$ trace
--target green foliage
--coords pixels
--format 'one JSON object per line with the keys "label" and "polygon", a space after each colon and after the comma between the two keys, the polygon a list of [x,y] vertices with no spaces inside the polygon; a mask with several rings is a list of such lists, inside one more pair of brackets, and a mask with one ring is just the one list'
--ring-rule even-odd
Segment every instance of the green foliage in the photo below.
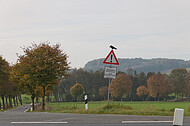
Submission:
{"label": "green foliage", "polygon": [[75,69],[71,71],[69,76],[65,77],[61,80],[61,82],[59,86],[60,90],[55,91],[54,94],[55,95],[60,97],[61,100],[63,95],[64,98],[62,99],[65,101],[72,101],[72,95],[70,93],[70,89],[76,82],[81,83],[84,87],[85,91],[83,92],[88,95],[88,99],[91,100],[102,100],[104,99],[102,95],[101,97],[99,93],[99,88],[108,85],[108,79],[105,79],[104,76],[104,72],[98,71],[94,72],[90,71],[90,72],[85,71],[82,69]]}
{"label": "green foliage", "polygon": [[186,81],[187,73],[188,73],[186,69],[184,68],[176,68],[178,69],[173,69],[170,74],[169,80],[171,85],[172,92],[176,93],[177,94],[181,94],[181,95],[183,99],[184,93],[185,93],[187,88]]}
{"label": "green foliage", "polygon": [[77,83],[70,89],[70,92],[73,97],[77,97],[77,98],[81,96],[84,92],[84,87],[81,85],[83,84]]}

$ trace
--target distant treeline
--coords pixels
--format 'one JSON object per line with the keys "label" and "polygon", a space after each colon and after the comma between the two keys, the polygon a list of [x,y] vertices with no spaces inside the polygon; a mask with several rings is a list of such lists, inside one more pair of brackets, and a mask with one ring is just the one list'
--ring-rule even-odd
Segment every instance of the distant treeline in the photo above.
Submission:
{"label": "distant treeline", "polygon": [[[129,94],[125,94],[119,97],[114,97],[118,95],[111,95],[111,99],[114,100],[121,100],[127,101],[125,100],[131,101],[131,100],[135,101],[146,100],[167,100],[174,99],[178,97],[190,96],[190,75],[187,71],[186,69],[182,68],[180,69],[173,69],[169,75],[165,74],[150,72],[149,71],[146,75],[144,72],[139,73],[139,74],[131,72],[132,73],[127,73],[127,75],[130,79],[132,83],[132,87]],[[108,79],[104,79],[104,71],[95,71],[97,72],[90,71],[86,71],[83,69],[74,69],[70,74],[70,75],[61,80],[60,85],[57,85],[57,86],[53,92],[54,98],[56,98],[51,100],[55,102],[62,101],[76,101],[76,98],[73,98],[70,93],[70,89],[77,83],[79,83],[83,85],[84,89],[85,90],[83,96],[82,94],[80,98],[83,102],[84,98],[85,93],[86,94],[88,95],[88,99],[94,101],[106,100],[107,98],[107,93],[105,96],[101,94],[100,90],[107,90],[104,86],[108,86]],[[139,88],[139,90],[145,90],[141,87],[145,87],[148,90],[146,94],[137,93],[137,89]],[[125,73],[120,71],[119,71],[117,75]]]}

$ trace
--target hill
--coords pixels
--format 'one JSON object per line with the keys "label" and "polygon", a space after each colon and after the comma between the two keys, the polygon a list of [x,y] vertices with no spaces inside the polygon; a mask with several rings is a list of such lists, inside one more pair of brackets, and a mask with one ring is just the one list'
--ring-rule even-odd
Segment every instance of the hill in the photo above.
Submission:
{"label": "hill", "polygon": [[[118,67],[117,65],[118,71],[126,72],[127,73],[132,70],[136,70],[137,73],[144,72],[144,73],[153,72],[158,73],[156,72],[166,73],[170,72],[172,69],[179,68],[190,68],[190,61],[187,61],[179,59],[168,59],[164,58],[146,59],[139,58],[129,59],[121,59],[119,58],[118,60],[120,64]],[[104,59],[102,58],[100,59],[98,59],[90,61],[84,66],[84,69],[87,71],[94,70],[92,71],[103,70],[106,65],[102,63]]]}

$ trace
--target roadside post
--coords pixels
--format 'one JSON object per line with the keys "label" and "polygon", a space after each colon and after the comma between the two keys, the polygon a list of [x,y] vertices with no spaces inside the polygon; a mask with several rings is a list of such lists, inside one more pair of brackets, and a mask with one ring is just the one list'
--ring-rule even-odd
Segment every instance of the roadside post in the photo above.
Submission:
{"label": "roadside post", "polygon": [[173,126],[182,126],[183,124],[184,110],[184,109],[175,108],[174,117],[173,122]]}
{"label": "roadside post", "polygon": [[112,49],[103,62],[103,64],[108,64],[111,66],[107,66],[105,67],[104,78],[109,78],[108,91],[107,104],[109,104],[109,100],[110,88],[111,79],[115,79],[116,78],[117,68],[112,66],[113,65],[119,65],[119,63],[115,54],[113,50],[114,49],[118,49],[112,46],[110,46]]}
{"label": "roadside post", "polygon": [[85,110],[88,110],[88,102],[87,95],[85,95],[84,99],[85,97]]}
{"label": "roadside post", "polygon": [[33,111],[33,106],[32,108],[33,104],[32,102],[31,105],[31,111]]}

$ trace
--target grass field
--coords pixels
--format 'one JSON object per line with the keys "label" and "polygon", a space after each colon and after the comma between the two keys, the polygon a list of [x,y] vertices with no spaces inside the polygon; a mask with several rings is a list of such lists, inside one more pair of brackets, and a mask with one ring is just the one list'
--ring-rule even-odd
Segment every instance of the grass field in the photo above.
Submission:
{"label": "grass field", "polygon": [[[107,102],[101,101],[103,102],[90,102],[88,103],[89,107],[90,108],[86,111],[84,107],[84,102],[68,102],[54,103],[50,103],[46,104],[47,108],[46,107],[46,111],[50,112],[63,113],[71,113],[90,114],[117,114],[136,115],[149,115],[168,116],[173,116],[175,107],[176,108],[180,108],[184,109],[185,113],[185,116],[190,116],[190,102],[110,102],[109,106],[108,104],[107,106]],[[38,111],[40,111],[40,108],[37,108]]]}

